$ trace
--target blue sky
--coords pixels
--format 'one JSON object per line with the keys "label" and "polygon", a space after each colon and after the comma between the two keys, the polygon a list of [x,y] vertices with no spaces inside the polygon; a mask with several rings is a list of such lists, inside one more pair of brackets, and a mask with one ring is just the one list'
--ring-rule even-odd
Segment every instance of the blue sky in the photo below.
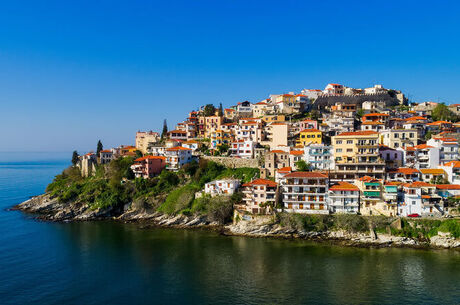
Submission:
{"label": "blue sky", "polygon": [[348,86],[365,87],[378,83],[386,87],[403,90],[413,101],[438,100],[448,103],[460,103],[460,34],[460,4],[456,1],[242,1],[235,0],[193,1],[94,1],[1,1],[0,9],[0,151],[63,151],[95,149],[96,140],[101,139],[106,147],[122,144],[133,144],[136,130],[160,130],[165,117],[171,128],[191,110],[203,104],[222,102],[225,107],[247,99],[255,103],[272,93],[297,92],[304,88],[324,88],[328,82],[338,82]]}

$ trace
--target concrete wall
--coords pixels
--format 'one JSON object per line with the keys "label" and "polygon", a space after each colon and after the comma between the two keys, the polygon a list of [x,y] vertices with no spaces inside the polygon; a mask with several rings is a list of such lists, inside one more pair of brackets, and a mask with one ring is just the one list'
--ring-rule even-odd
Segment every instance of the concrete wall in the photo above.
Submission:
{"label": "concrete wall", "polygon": [[248,159],[229,157],[223,157],[205,156],[201,156],[202,159],[204,159],[218,163],[230,168],[250,167],[251,168],[259,168],[258,160],[256,159]]}

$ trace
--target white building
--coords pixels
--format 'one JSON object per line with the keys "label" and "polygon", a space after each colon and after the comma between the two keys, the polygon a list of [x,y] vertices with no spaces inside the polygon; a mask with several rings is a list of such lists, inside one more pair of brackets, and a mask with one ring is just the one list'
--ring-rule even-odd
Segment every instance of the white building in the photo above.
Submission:
{"label": "white building", "polygon": [[418,169],[431,168],[436,168],[440,165],[439,158],[439,148],[435,147],[426,144],[423,144],[412,147],[406,147],[404,159],[406,167],[413,167]]}
{"label": "white building", "polygon": [[230,154],[232,157],[249,158],[253,158],[254,152],[254,142],[252,141],[246,141],[241,140],[241,141],[233,141],[230,147]]}
{"label": "white building", "polygon": [[313,169],[322,170],[326,170],[333,169],[332,146],[328,146],[323,144],[313,144],[311,143],[304,146],[304,151],[302,159],[307,163],[311,165]]}
{"label": "white building", "polygon": [[359,196],[360,192],[358,187],[350,183],[341,181],[334,185],[329,188],[329,207],[331,212],[336,213],[350,213],[355,214],[359,212]]}
{"label": "white building", "polygon": [[317,89],[303,89],[301,92],[301,94],[306,96],[307,97],[312,100],[316,100],[317,98],[323,94],[323,92],[321,90]]}
{"label": "white building", "polygon": [[101,164],[105,164],[110,162],[115,158],[114,154],[112,150],[101,150],[99,154],[100,162]]}
{"label": "white building", "polygon": [[205,184],[205,192],[206,194],[210,194],[211,196],[226,195],[231,195],[235,193],[235,192],[238,188],[240,184],[240,181],[236,179],[222,179],[220,180],[216,180]]}
{"label": "white building", "polygon": [[439,168],[444,170],[446,172],[449,183],[454,184],[460,184],[460,161],[452,161],[450,162],[443,164],[445,165],[440,165]]}
{"label": "white building", "polygon": [[192,152],[195,152],[199,147],[199,142],[194,140],[187,140],[189,141],[182,142],[182,147],[188,148],[192,150]]}
{"label": "white building", "polygon": [[333,95],[343,95],[345,90],[343,85],[337,84],[328,84],[325,88],[323,92],[324,94]]}
{"label": "white building", "polygon": [[179,146],[175,147],[166,149],[165,153],[166,159],[167,169],[175,171],[179,170],[182,166],[192,161],[192,150],[188,148],[187,148]]}
{"label": "white building", "polygon": [[459,145],[456,139],[454,138],[439,137],[435,137],[427,141],[427,145],[439,148],[439,159],[440,165],[451,161],[455,161],[459,160]]}
{"label": "white building", "polygon": [[328,176],[318,172],[292,172],[281,178],[281,184],[283,196],[284,210],[288,212],[295,213],[318,214],[329,214],[328,199]]}
{"label": "white building", "polygon": [[400,205],[399,210],[399,214],[405,217],[412,214],[417,214],[421,216],[438,216],[444,214],[443,208],[440,204],[441,197],[437,194],[436,190],[436,186],[425,182],[414,182],[409,184],[404,185],[404,202]]}

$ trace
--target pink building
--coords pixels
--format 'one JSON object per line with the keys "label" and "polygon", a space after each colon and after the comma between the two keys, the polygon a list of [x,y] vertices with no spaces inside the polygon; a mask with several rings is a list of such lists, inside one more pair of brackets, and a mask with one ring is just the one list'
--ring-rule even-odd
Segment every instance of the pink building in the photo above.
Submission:
{"label": "pink building", "polygon": [[166,166],[166,158],[162,156],[145,156],[134,160],[134,164],[131,167],[136,177],[151,178],[161,173],[161,172]]}

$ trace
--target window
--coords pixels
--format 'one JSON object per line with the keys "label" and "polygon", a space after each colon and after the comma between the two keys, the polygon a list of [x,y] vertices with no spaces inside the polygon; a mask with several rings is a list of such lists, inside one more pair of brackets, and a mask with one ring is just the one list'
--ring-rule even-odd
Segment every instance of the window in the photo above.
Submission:
{"label": "window", "polygon": [[337,144],[342,144],[342,141],[341,140],[337,140],[336,143]]}
{"label": "window", "polygon": [[353,144],[353,140],[347,140],[347,142],[345,143],[349,144]]}
{"label": "window", "polygon": [[340,148],[336,149],[337,154],[338,153],[341,153],[343,151],[341,150],[343,149]]}

